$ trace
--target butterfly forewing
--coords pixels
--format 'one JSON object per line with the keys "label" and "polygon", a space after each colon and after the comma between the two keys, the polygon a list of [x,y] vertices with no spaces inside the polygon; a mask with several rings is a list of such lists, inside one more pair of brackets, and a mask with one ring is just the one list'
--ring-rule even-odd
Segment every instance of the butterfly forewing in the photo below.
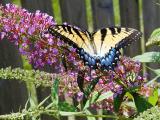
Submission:
{"label": "butterfly forewing", "polygon": [[[116,44],[117,45],[122,41],[130,37],[130,35],[134,34],[137,30],[130,28],[124,28],[112,27],[110,28],[105,28],[101,29],[94,33],[93,32],[93,36],[92,38],[96,46],[97,55],[101,57],[105,56],[109,51],[112,48],[110,47],[115,48]],[[128,39],[131,40],[132,40],[132,38]]]}
{"label": "butterfly forewing", "polygon": [[61,37],[64,42],[74,43],[72,44],[76,45],[77,48],[83,48],[85,52],[92,54],[94,54],[92,46],[90,40],[89,36],[86,34],[87,33],[77,28],[67,25],[54,25],[56,26],[51,26],[49,29],[49,31],[52,35],[57,37]]}

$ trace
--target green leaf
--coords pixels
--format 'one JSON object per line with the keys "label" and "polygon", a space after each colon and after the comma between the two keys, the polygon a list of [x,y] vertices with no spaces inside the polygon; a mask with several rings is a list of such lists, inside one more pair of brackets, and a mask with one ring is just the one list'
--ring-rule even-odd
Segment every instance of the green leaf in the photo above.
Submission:
{"label": "green leaf", "polygon": [[[87,116],[87,120],[96,120],[96,118],[94,117]],[[89,110],[85,110],[85,113],[88,115],[92,115],[92,114]]]}
{"label": "green leaf", "polygon": [[154,106],[155,106],[158,100],[158,89],[154,89],[153,94],[154,95],[152,95],[148,98],[148,102],[152,104]]}
{"label": "green leaf", "polygon": [[59,99],[58,94],[59,80],[57,77],[54,81],[52,89],[52,101],[54,104],[54,105],[58,107]]}
{"label": "green leaf", "polygon": [[113,96],[113,92],[109,91],[107,92],[106,92],[100,95],[96,102],[99,102],[105,99],[107,99]]}
{"label": "green leaf", "polygon": [[109,91],[102,94],[100,93],[102,92],[99,92],[96,91],[92,93],[94,94],[90,97],[89,101],[88,99],[83,109],[85,110],[86,109],[89,107],[90,107],[91,104],[102,101],[103,100],[109,98],[113,96],[113,92]]}
{"label": "green leaf", "polygon": [[94,89],[99,80],[100,77],[96,77],[98,78],[93,79],[89,85],[88,84],[87,88],[84,93],[86,96],[89,96],[90,94]]}
{"label": "green leaf", "polygon": [[83,109],[84,110],[88,108],[89,106],[90,108],[90,105],[96,102],[100,95],[100,92],[95,91],[94,93],[93,91],[93,95],[87,100],[85,105]]}
{"label": "green leaf", "polygon": [[72,105],[64,101],[65,102],[59,102],[59,105],[58,106],[60,111],[74,112],[76,111],[76,108]]}
{"label": "green leaf", "polygon": [[114,98],[114,111],[117,112],[118,112],[122,102],[123,102],[123,99],[126,92],[121,93],[123,94],[119,94],[115,97]]}
{"label": "green leaf", "polygon": [[153,72],[158,75],[160,75],[160,69],[153,69]]}
{"label": "green leaf", "polygon": [[146,44],[146,46],[159,45],[160,45],[160,28],[158,28],[154,30],[151,35],[149,39]]}
{"label": "green leaf", "polygon": [[100,77],[96,77],[98,78],[93,79],[89,85],[87,87],[84,92],[83,101],[83,105],[85,105],[88,98],[88,97],[94,89],[99,80]]}
{"label": "green leaf", "polygon": [[142,112],[152,107],[152,103],[151,105],[144,97],[143,99],[143,96],[137,93],[131,93],[134,99],[135,104],[138,112]]}
{"label": "green leaf", "polygon": [[132,59],[134,60],[137,60],[141,62],[147,62],[145,63],[150,62],[160,62],[160,52],[145,52],[147,53],[142,53],[144,54],[136,56]]}

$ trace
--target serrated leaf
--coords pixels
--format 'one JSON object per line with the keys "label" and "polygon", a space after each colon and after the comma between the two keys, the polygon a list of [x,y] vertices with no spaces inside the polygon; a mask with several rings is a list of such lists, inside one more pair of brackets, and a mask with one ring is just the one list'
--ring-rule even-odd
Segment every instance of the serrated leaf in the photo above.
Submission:
{"label": "serrated leaf", "polygon": [[137,93],[131,93],[134,99],[134,100],[137,110],[139,113],[144,111],[152,107],[152,103],[151,105],[145,98],[142,98],[144,97]]}
{"label": "serrated leaf", "polygon": [[126,92],[121,93],[123,94],[119,94],[115,97],[114,98],[114,111],[117,112],[118,112],[122,102],[123,102],[123,99]]}
{"label": "serrated leaf", "polygon": [[54,81],[52,88],[52,93],[51,91],[52,95],[52,101],[54,104],[54,105],[58,107],[59,100],[58,93],[59,88],[58,90],[59,86],[59,79],[57,77]]}
{"label": "serrated leaf", "polygon": [[151,35],[146,44],[146,46],[159,45],[160,45],[160,28],[158,28],[154,30]]}
{"label": "serrated leaf", "polygon": [[150,62],[160,62],[160,52],[145,52],[147,53],[142,53],[144,54],[136,56],[132,59],[134,60],[137,60],[141,62],[147,62],[145,63]]}
{"label": "serrated leaf", "polygon": [[153,93],[150,97],[149,95],[148,102],[150,103],[154,106],[155,106],[158,100],[158,89],[154,89]]}

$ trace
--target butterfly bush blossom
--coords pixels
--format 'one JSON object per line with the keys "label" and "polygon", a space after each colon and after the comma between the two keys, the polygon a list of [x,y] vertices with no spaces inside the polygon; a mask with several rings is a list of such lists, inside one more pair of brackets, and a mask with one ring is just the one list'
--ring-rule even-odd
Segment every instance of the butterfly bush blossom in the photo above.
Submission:
{"label": "butterfly bush blossom", "polygon": [[[28,60],[36,67],[42,67],[49,64],[53,67],[59,72],[61,73],[63,80],[60,81],[60,95],[63,95],[65,93],[72,97],[76,97],[77,101],[81,101],[83,96],[83,92],[79,90],[77,81],[78,71],[84,71],[84,89],[89,84],[90,84],[92,80],[100,76],[98,84],[95,87],[95,91],[100,91],[104,92],[111,91],[114,93],[114,97],[122,93],[123,90],[134,87],[139,87],[143,86],[145,81],[146,77],[140,75],[141,68],[141,64],[130,59],[126,57],[121,57],[115,70],[116,71],[103,71],[99,69],[97,70],[90,70],[90,68],[85,66],[80,58],[76,53],[76,49],[66,44],[60,39],[48,34],[47,30],[50,25],[55,25],[56,23],[51,16],[48,15],[39,11],[34,12],[36,13],[31,13],[26,10],[16,6],[12,4],[8,4],[5,6],[0,6],[0,40],[6,39],[17,45],[21,54],[27,56]],[[113,97],[101,101],[102,107],[109,110],[113,110]],[[118,81],[121,81],[121,84],[118,84]],[[67,75],[69,77],[63,77]],[[92,106],[96,106],[98,103]]]}

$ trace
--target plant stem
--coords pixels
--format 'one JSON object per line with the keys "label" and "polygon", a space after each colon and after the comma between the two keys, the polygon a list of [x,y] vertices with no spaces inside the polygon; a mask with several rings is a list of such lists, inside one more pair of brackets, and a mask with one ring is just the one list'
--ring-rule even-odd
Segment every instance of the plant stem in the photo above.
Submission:
{"label": "plant stem", "polygon": [[[36,117],[38,114],[38,116],[42,114],[45,114],[56,115],[58,111],[56,110],[52,110],[38,109],[34,109],[36,110],[29,111],[25,111],[22,113],[13,113],[5,115],[0,115],[0,119],[3,120],[7,120],[5,119],[12,120],[18,119],[20,120],[24,118],[26,116],[34,116],[36,113]],[[101,118],[99,117],[104,118],[111,118],[118,119],[119,117],[111,115],[93,115],[85,114],[82,112],[67,112],[59,111],[60,116],[72,116],[87,117],[92,117]]]}
{"label": "plant stem", "polygon": [[[118,119],[119,117],[111,115],[95,115],[85,114],[82,112],[78,112],[74,114],[74,111],[73,114],[68,114],[65,111],[66,114],[64,114],[63,115],[63,111],[60,111],[60,115],[63,116],[73,116],[86,117],[93,117],[100,118],[98,117],[105,118],[113,118]],[[70,113],[72,112],[69,112],[68,113]]]}

